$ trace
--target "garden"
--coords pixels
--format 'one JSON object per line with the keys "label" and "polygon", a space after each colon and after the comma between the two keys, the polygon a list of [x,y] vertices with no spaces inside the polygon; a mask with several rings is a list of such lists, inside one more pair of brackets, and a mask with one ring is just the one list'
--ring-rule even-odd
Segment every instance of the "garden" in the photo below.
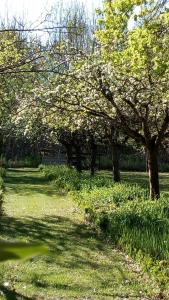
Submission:
{"label": "garden", "polygon": [[[95,299],[127,299],[154,300],[169,299],[169,53],[168,49],[169,37],[169,16],[168,1],[158,0],[146,0],[60,1],[48,0],[48,6],[42,11],[40,4],[36,3],[41,15],[37,21],[24,12],[19,17],[20,6],[16,7],[16,13],[11,17],[12,7],[4,0],[7,17],[0,11],[0,220],[0,299],[14,300]],[[36,14],[35,3],[25,0],[25,5]]]}

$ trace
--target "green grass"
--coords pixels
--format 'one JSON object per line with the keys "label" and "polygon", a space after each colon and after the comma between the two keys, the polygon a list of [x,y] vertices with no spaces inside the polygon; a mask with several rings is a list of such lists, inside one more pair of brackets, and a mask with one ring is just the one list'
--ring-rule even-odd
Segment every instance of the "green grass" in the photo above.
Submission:
{"label": "green grass", "polygon": [[[165,290],[168,294],[167,299],[169,299],[169,200],[169,174],[160,174],[161,199],[152,202],[147,195],[148,187],[148,176],[146,173],[130,172],[126,172],[122,174],[122,183],[116,184],[109,188],[104,187],[90,190],[83,190],[74,192],[74,200],[83,208],[86,213],[86,218],[88,222],[100,229],[112,242],[112,243],[121,248],[134,257],[138,262],[142,264],[142,267],[158,281],[163,290]],[[108,179],[112,176],[110,172],[105,171],[103,172],[99,172],[100,176],[107,176]]]}
{"label": "green grass", "polygon": [[157,295],[159,291],[157,284],[148,278],[130,258],[112,247],[111,243],[107,242],[93,230],[88,227],[83,221],[84,217],[83,214],[69,196],[60,194],[53,183],[49,183],[41,173],[36,170],[22,169],[8,172],[6,180],[5,215],[1,220],[0,237],[9,240],[36,241],[40,241],[49,246],[52,255],[48,256],[40,256],[24,262],[10,262],[1,264],[0,273],[0,289],[3,293],[0,298],[9,300],[22,299],[42,299],[46,300],[63,299],[129,299],[158,299]]}

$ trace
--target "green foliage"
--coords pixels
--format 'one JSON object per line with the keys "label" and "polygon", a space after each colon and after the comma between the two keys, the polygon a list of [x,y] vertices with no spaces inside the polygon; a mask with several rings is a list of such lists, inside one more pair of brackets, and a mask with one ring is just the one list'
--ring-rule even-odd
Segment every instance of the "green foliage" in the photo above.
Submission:
{"label": "green foliage", "polygon": [[141,249],[144,253],[149,254],[156,258],[166,259],[168,255],[169,245],[169,238],[166,245],[165,243],[168,233],[169,209],[168,201],[164,199],[160,201],[153,201],[149,200],[137,201],[137,200],[132,203],[126,203],[115,209],[109,212],[107,216],[108,220],[108,224],[107,232],[113,239],[113,240],[118,242],[124,246],[126,245],[130,245],[131,249],[136,249],[137,251]]}
{"label": "green foliage", "polygon": [[134,201],[137,199],[143,199],[148,198],[148,196],[146,190],[142,189],[137,185],[131,185],[119,183],[120,184],[115,184],[111,187],[99,187],[101,188],[96,187],[89,191],[89,190],[84,189],[81,191],[74,193],[74,196],[76,200],[80,205],[91,208],[95,211],[99,210],[100,211],[104,210],[106,211],[110,211],[111,209],[116,207],[128,201]]}
{"label": "green foliage", "polygon": [[46,254],[48,251],[47,247],[44,246],[40,244],[28,244],[20,242],[9,242],[0,240],[0,262],[3,262],[9,260],[14,260],[23,259],[36,255],[42,254]]}
{"label": "green foliage", "polygon": [[16,46],[19,39],[18,38],[19,36],[13,32],[1,32],[0,35],[1,40],[0,51],[0,64],[4,66],[9,66],[10,63],[16,64],[19,60],[21,57],[21,50],[19,54],[19,52],[17,46]]}
{"label": "green foliage", "polygon": [[63,165],[59,166],[41,165],[39,168],[43,173],[47,179],[52,180],[55,182],[55,186],[59,189],[57,190],[63,190],[67,192],[69,191],[73,191],[85,189],[89,190],[94,188],[95,187],[104,187],[102,186],[110,187],[112,184],[112,180],[108,179],[104,176],[99,176],[91,177],[89,173],[85,172],[81,173],[77,172],[75,169],[64,166]]}
{"label": "green foliage", "polygon": [[[147,66],[151,64],[151,74],[155,77],[162,77],[168,70],[168,53],[166,53],[166,49],[168,41],[168,36],[165,32],[164,34],[159,34],[160,28],[168,28],[169,14],[164,2],[162,5],[163,9],[157,5],[157,1],[148,1],[148,6],[146,1],[131,1],[118,0],[114,1],[105,1],[104,8],[104,17],[103,22],[104,26],[96,33],[102,45],[106,46],[103,50],[105,58],[111,60],[113,63],[118,65],[123,74],[128,72],[129,73],[140,78],[147,72]],[[137,12],[135,18],[133,12],[137,7]],[[132,20],[133,25],[129,26]]]}

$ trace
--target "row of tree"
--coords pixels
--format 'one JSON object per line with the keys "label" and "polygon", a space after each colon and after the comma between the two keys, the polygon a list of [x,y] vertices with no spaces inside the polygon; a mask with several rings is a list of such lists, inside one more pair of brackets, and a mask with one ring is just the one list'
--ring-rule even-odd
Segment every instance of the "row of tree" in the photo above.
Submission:
{"label": "row of tree", "polygon": [[[169,53],[168,49],[169,35],[169,12],[167,6],[167,1],[161,0],[105,0],[103,11],[97,11],[97,24],[89,21],[83,7],[76,7],[61,19],[61,24],[57,27],[54,23],[52,28],[45,29],[50,32],[50,39],[43,42],[33,35],[28,35],[26,29],[6,28],[1,31],[0,57],[1,93],[1,121],[2,141],[4,137],[3,132],[17,136],[28,137],[34,139],[45,133],[43,128],[48,128],[46,132],[46,138],[56,136],[59,141],[59,132],[71,132],[75,144],[75,136],[72,132],[88,133],[88,137],[91,141],[100,138],[107,138],[112,145],[113,155],[114,179],[120,181],[118,153],[118,146],[121,141],[131,139],[140,147],[144,147],[148,160],[150,187],[150,195],[152,199],[160,197],[158,162],[158,152],[162,144],[169,136]],[[69,144],[66,140],[65,147]]]}

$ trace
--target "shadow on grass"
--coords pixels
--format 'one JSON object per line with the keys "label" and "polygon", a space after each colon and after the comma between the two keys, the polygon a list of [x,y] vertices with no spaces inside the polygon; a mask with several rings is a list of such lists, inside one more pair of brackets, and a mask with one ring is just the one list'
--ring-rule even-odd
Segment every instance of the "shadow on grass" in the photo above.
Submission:
{"label": "shadow on grass", "polygon": [[49,179],[46,178],[42,175],[39,173],[37,176],[37,169],[34,170],[36,171],[29,171],[22,169],[14,169],[9,171],[8,171],[7,175],[5,179],[5,184],[7,185],[8,189],[12,191],[12,192],[21,195],[25,195],[24,196],[29,194],[38,193],[43,194],[49,196],[53,196],[61,193],[55,188],[54,184],[50,184]]}
{"label": "shadow on grass", "polygon": [[[51,252],[51,255],[37,257],[30,259],[30,263],[42,262],[46,266],[56,266],[56,270],[59,267],[66,270],[72,270],[72,272],[76,272],[84,270],[86,273],[96,271],[95,278],[95,282],[98,282],[100,286],[107,287],[112,287],[113,276],[115,279],[117,275],[122,281],[126,279],[126,276],[122,266],[119,262],[125,262],[125,259],[114,252],[111,253],[110,247],[105,246],[105,241],[94,231],[90,229],[87,225],[74,222],[68,218],[57,216],[50,216],[39,219],[30,217],[25,219],[18,219],[4,216],[0,222],[0,233],[2,238],[4,237],[11,240],[15,239],[19,239],[31,241],[42,242],[48,246]],[[38,289],[52,289],[63,290],[67,289],[74,292],[80,291],[83,292],[88,292],[89,288],[80,283],[73,283],[46,282],[45,278],[46,274],[44,270],[44,274],[39,278],[35,273],[31,275],[31,284],[33,285]],[[48,276],[54,278],[57,272],[54,270],[48,270]]]}
{"label": "shadow on grass", "polygon": [[[42,242],[48,245],[53,255],[65,254],[63,252],[68,252],[71,256],[71,259],[64,262],[71,267],[78,267],[78,264],[82,265],[87,263],[94,268],[98,266],[92,262],[87,261],[84,257],[79,255],[79,253],[84,253],[89,250],[98,251],[102,251],[106,254],[105,246],[103,240],[95,231],[90,229],[87,225],[73,222],[71,219],[59,216],[49,216],[39,219],[30,217],[26,218],[21,218],[17,219],[13,217],[5,216],[1,218],[0,225],[0,232],[1,236],[10,239],[16,239],[20,238],[32,241]],[[53,260],[53,256],[49,256],[47,259],[48,261]],[[75,260],[72,260],[73,256]]]}
{"label": "shadow on grass", "polygon": [[27,167],[29,168],[25,167],[26,168],[22,167],[24,168],[7,168],[8,173],[9,172],[10,172],[14,173],[12,172],[18,173],[16,172],[23,173],[25,172],[30,173],[34,173],[39,172],[38,168],[31,168]]}
{"label": "shadow on grass", "polygon": [[14,176],[14,174],[10,175],[9,175],[5,178],[5,182],[8,184],[17,185],[19,184],[24,185],[42,185],[49,182],[49,180],[44,177],[27,175],[27,174],[25,175],[18,171],[17,176]]}
{"label": "shadow on grass", "polygon": [[149,188],[148,175],[145,173],[140,173],[131,172],[127,173],[122,173],[122,179],[124,183],[135,184],[136,184],[142,187],[143,188],[149,189],[147,188]]}
{"label": "shadow on grass", "polygon": [[[66,194],[65,192],[54,187],[54,184],[51,188],[50,185],[51,184],[44,186],[46,185],[42,186],[38,185],[26,186],[23,184],[18,185],[20,186],[13,186],[9,184],[8,185],[8,191],[13,192],[11,193],[17,194],[20,196],[27,196],[32,195],[36,196],[36,194],[40,194],[48,196],[54,196],[59,195],[57,196],[62,196]],[[38,195],[37,195],[38,197],[40,196]]]}
{"label": "shadow on grass", "polygon": [[6,300],[35,300],[35,298],[31,298],[18,293],[14,290],[10,290],[9,288],[5,287],[2,285],[0,285],[0,290],[3,294],[3,298],[4,296]]}
{"label": "shadow on grass", "polygon": [[[121,172],[121,179],[123,183],[133,184],[137,184],[144,188],[148,188],[148,175],[146,173],[140,172]],[[104,170],[106,171],[99,171],[97,174],[98,176],[101,175],[106,177],[110,179],[112,178],[112,172],[110,171]]]}

